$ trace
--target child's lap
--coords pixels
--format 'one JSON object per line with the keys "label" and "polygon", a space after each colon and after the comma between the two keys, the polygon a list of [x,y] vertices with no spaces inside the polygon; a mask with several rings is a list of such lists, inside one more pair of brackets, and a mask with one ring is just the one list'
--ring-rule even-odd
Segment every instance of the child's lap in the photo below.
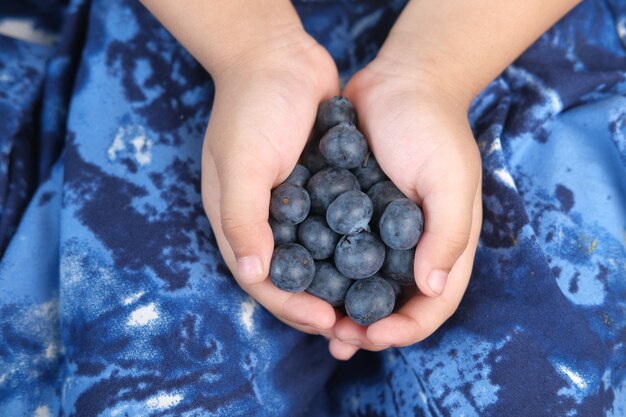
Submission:
{"label": "child's lap", "polygon": [[[328,355],[323,338],[302,335],[278,322],[237,287],[220,257],[202,206],[200,194],[201,148],[212,99],[212,85],[201,69],[137,3],[95,1],[91,7],[86,40],[67,118],[67,139],[63,154],[49,180],[39,188],[3,258],[0,271],[0,305],[4,338],[0,348],[0,408],[6,415],[31,414],[45,405],[51,414],[100,415],[294,415],[308,411],[308,415],[551,415],[618,415],[625,406],[625,374],[620,370],[626,341],[624,259],[626,108],[624,73],[615,69],[626,67],[624,48],[620,49],[613,14],[626,20],[626,12],[606,9],[602,3],[586,3],[539,42],[474,102],[471,118],[483,157],[484,224],[472,280],[460,309],[434,336],[413,347],[359,355],[350,363],[338,366]],[[332,52],[345,79],[374,56],[401,5],[385,8],[378,2],[300,2],[296,4],[306,28]],[[584,23],[595,36],[586,40],[571,29]],[[604,62],[592,59],[602,51]]]}

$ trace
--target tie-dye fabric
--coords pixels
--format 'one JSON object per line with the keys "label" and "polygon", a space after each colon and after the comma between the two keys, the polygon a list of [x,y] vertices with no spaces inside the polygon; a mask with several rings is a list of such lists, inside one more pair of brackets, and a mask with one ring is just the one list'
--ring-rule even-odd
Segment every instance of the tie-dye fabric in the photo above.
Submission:
{"label": "tie-dye fabric", "polygon": [[[432,336],[418,345],[377,354],[363,352],[341,365],[328,354],[325,339],[301,334],[283,325],[238,288],[223,263],[202,208],[200,193],[201,146],[214,92],[209,76],[138,2],[119,0],[70,1],[25,1],[22,7],[0,6],[3,15],[30,19],[58,35],[57,43],[48,47],[0,36],[0,416],[360,416],[533,416],[626,416],[626,5],[621,0],[585,1],[536,42],[474,101],[469,115],[484,162],[484,223],[470,286],[458,312]],[[295,1],[306,28],[334,56],[344,81],[373,58],[401,9],[404,1]]]}

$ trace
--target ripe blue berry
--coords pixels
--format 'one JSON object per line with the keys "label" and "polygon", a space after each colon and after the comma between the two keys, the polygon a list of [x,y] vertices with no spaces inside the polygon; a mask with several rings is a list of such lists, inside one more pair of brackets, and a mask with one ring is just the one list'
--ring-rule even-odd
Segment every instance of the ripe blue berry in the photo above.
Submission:
{"label": "ripe blue berry", "polygon": [[316,124],[317,129],[321,132],[325,132],[332,127],[342,122],[346,122],[354,124],[356,123],[356,116],[353,105],[347,98],[336,96],[328,100],[321,103],[318,109]]}
{"label": "ripe blue berry", "polygon": [[301,223],[308,215],[310,208],[310,197],[305,189],[297,185],[287,183],[283,183],[274,189],[271,194],[270,207],[270,212],[273,218],[280,222],[286,222],[294,224]]}
{"label": "ripe blue berry", "polygon": [[315,214],[325,215],[327,209],[331,202],[341,194],[347,191],[360,189],[358,181],[351,172],[345,169],[333,168],[326,168],[313,175],[309,181],[307,187],[310,196],[311,204],[311,212]]}
{"label": "ripe blue berry", "polygon": [[381,271],[384,276],[402,285],[415,285],[414,270],[415,248],[404,250],[397,250],[387,247],[385,258]]}
{"label": "ripe blue berry", "polygon": [[345,302],[346,311],[352,320],[360,325],[367,326],[377,321],[390,315],[393,310],[396,298],[391,284],[386,280],[379,276],[374,276],[357,281],[351,286],[346,295]]}
{"label": "ripe blue berry", "polygon": [[335,250],[334,257],[335,265],[339,272],[348,278],[357,279],[365,278],[373,275],[380,270],[384,261],[385,251],[383,243],[376,237],[370,233],[366,232],[361,232],[354,235],[348,235],[343,237],[339,242]]}
{"label": "ripe blue berry", "polygon": [[395,296],[397,300],[400,295],[402,291],[402,288],[399,282],[385,276],[381,277],[386,280],[392,287]]}
{"label": "ripe blue berry", "polygon": [[269,220],[270,228],[271,226],[275,246],[279,246],[287,243],[291,243],[296,241],[297,237],[297,226],[290,223],[282,223],[278,222],[271,217]]}
{"label": "ripe blue berry", "polygon": [[305,248],[298,244],[293,243],[289,243],[275,248],[271,261],[270,268],[270,278],[274,285],[280,289],[290,292],[300,292],[305,290],[310,284],[314,278],[315,270],[314,261],[310,254]]}
{"label": "ripe blue berry", "polygon": [[362,163],[350,171],[355,175],[358,180],[362,190],[367,191],[374,185],[380,182],[388,180],[387,175],[383,172],[374,156],[370,153],[368,153]]}
{"label": "ripe blue berry", "polygon": [[285,179],[284,183],[289,183],[297,185],[301,187],[305,188],[311,176],[310,171],[304,166],[297,163],[290,175]]}
{"label": "ripe blue berry", "polygon": [[336,232],[343,235],[349,234],[353,234],[368,228],[368,224],[371,219],[373,211],[373,206],[371,200],[364,192],[352,190],[354,191],[348,191],[338,196],[329,206],[326,213],[326,220],[331,228]]}
{"label": "ripe blue berry", "polygon": [[314,278],[311,284],[306,291],[315,296],[329,303],[334,307],[338,307],[344,304],[345,295],[354,281],[345,277],[333,266],[331,262],[325,261],[320,261],[315,263],[316,268]]}
{"label": "ripe blue berry", "polygon": [[300,159],[300,163],[307,168],[312,175],[320,171],[328,166],[326,161],[322,155],[319,149],[319,140],[311,140],[307,145]]}
{"label": "ripe blue berry", "polygon": [[377,224],[385,209],[390,202],[401,198],[405,198],[404,194],[390,181],[384,181],[376,184],[369,189],[367,193],[372,201],[374,210],[373,217],[375,224]]}
{"label": "ripe blue berry", "polygon": [[397,250],[406,250],[414,247],[420,239],[424,225],[424,220],[422,211],[415,203],[405,197],[392,202],[387,206],[380,219],[379,224],[379,229],[381,238],[387,246]]}
{"label": "ripe blue berry", "polygon": [[363,135],[359,132],[355,126],[347,123],[341,123],[328,130],[321,139],[319,145],[320,151],[328,163],[333,167],[350,169],[355,168],[362,164],[368,151],[368,147],[367,142]]}
{"label": "ripe blue berry", "polygon": [[332,256],[335,248],[340,238],[341,237],[329,227],[323,217],[319,216],[313,216],[308,218],[298,226],[298,242],[307,249],[315,260],[319,260],[328,258]]}

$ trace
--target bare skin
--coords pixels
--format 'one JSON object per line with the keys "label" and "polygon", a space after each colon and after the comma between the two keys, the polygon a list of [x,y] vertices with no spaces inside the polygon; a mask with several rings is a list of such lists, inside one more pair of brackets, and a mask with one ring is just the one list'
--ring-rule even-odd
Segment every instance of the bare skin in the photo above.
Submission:
{"label": "bare skin", "polygon": [[481,176],[480,156],[466,116],[471,99],[562,16],[578,4],[580,0],[490,0],[462,1],[410,0],[376,58],[350,80],[343,93],[355,104],[361,126],[382,168],[406,195],[424,207],[426,226],[416,252],[415,277],[419,290],[399,311],[368,327],[359,326],[326,303],[306,293],[292,294],[276,289],[267,278],[274,243],[268,221],[270,190],[286,178],[298,160],[314,122],[317,106],[321,100],[340,93],[337,70],[329,54],[305,32],[291,3],[285,0],[188,0],[183,3],[146,0],[141,1],[213,76],[217,92],[202,151],[202,200],[224,259],[241,287],[279,319],[300,331],[327,336],[332,356],[346,361],[360,348],[377,351],[393,346],[408,346],[429,336],[454,313],[468,285],[482,221]]}

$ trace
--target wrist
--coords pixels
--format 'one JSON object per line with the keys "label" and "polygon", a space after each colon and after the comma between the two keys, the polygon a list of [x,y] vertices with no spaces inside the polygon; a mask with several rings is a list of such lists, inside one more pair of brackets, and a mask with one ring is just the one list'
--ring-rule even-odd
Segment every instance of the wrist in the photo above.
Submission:
{"label": "wrist", "polygon": [[154,0],[140,0],[150,11],[185,48],[213,75],[240,63],[242,59],[257,59],[267,52],[284,47],[292,36],[297,40],[301,37],[293,35],[304,33],[300,20],[290,0],[232,0],[227,2],[216,0],[186,0],[184,5],[177,2]]}
{"label": "wrist", "polygon": [[302,60],[306,60],[316,48],[317,44],[304,30],[299,22],[275,22],[270,30],[267,26],[264,31],[269,33],[259,34],[254,40],[247,36],[242,36],[237,40],[232,41],[225,47],[206,57],[205,62],[200,62],[209,72],[216,82],[238,74],[252,74],[261,71],[274,68],[288,69]]}
{"label": "wrist", "polygon": [[523,2],[512,0],[477,0],[468,2],[463,0],[448,0],[444,2],[433,0],[410,0],[394,26],[379,55],[426,76],[432,82],[436,82],[452,96],[467,104],[555,22],[577,4],[581,0],[527,0]]}
{"label": "wrist", "polygon": [[200,63],[205,67],[214,78],[229,71],[264,65],[280,56],[286,55],[289,51],[297,49],[304,49],[304,45],[309,45],[315,42],[308,37],[296,15],[294,20],[287,18],[265,19],[258,16],[252,16],[244,27],[221,33],[217,40],[219,48],[207,48],[207,54],[199,59]]}
{"label": "wrist", "polygon": [[464,70],[463,65],[456,57],[451,55],[445,48],[432,42],[416,33],[395,28],[389,35],[373,64],[379,67],[384,67],[396,73],[387,75],[399,78],[404,77],[411,80],[420,90],[431,91],[443,96],[467,111],[472,100],[484,87],[484,80],[476,77]]}
{"label": "wrist", "polygon": [[231,55],[216,63],[211,74],[215,83],[219,97],[223,97],[244,90],[248,90],[256,85],[273,86],[274,93],[284,94],[288,91],[292,93],[297,92],[297,96],[310,96],[319,101],[330,94],[338,94],[338,76],[335,64],[329,53],[301,28],[296,28],[290,33],[283,32],[281,36],[277,36],[252,49],[244,49],[235,54]]}

